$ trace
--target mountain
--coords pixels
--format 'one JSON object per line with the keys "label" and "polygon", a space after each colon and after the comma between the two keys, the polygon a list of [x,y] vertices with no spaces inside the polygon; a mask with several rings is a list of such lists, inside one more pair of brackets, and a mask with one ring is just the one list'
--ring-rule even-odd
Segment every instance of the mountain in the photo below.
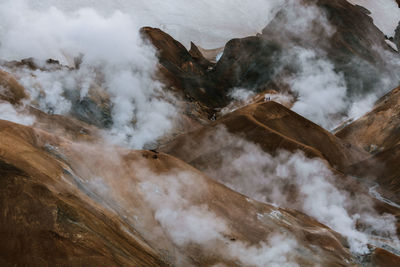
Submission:
{"label": "mountain", "polygon": [[5,0],[0,6],[0,216],[0,266],[7,266],[261,266],[398,266],[400,261],[400,118],[400,90],[399,83],[399,28],[394,27],[400,11],[394,1],[382,3],[339,0],[287,0],[242,2],[214,1],[118,1],[114,3],[58,0],[53,3]]}
{"label": "mountain", "polygon": [[392,148],[399,143],[400,139],[398,134],[399,124],[399,117],[400,111],[399,107],[400,99],[400,88],[396,88],[391,91],[378,100],[372,110],[336,133],[338,137],[365,149],[365,150],[373,153]]}
{"label": "mountain", "polygon": [[[94,265],[98,264],[156,266],[169,265],[178,260],[188,264],[205,265],[220,263],[239,265],[253,262],[252,253],[261,253],[268,250],[264,241],[277,233],[276,245],[286,238],[292,238],[293,247],[282,248],[282,255],[293,261],[306,266],[312,266],[318,262],[325,265],[343,265],[352,260],[345,241],[337,234],[311,218],[294,210],[279,209],[247,198],[224,187],[178,159],[160,153],[148,151],[133,151],[92,143],[73,142],[47,133],[41,130],[0,121],[1,147],[1,206],[4,211],[1,222],[3,245],[1,251],[2,265],[39,265],[43,264]],[[179,220],[194,222],[191,226],[182,233]],[[298,245],[301,251],[292,253]],[[289,237],[285,237],[285,232],[290,233]],[[308,257],[309,253],[315,257]]]}
{"label": "mountain", "polygon": [[399,140],[398,130],[400,126],[399,119],[400,109],[399,111],[400,88],[396,88],[378,100],[372,110],[357,120],[348,125],[336,133],[336,136],[361,148],[371,153],[369,158],[355,164],[350,168],[350,172],[355,173],[355,175],[372,178],[373,181],[377,182],[384,196],[398,203],[400,201],[398,193],[400,189],[399,179],[400,171],[397,163],[399,159]]}
{"label": "mountain", "polygon": [[194,162],[201,157],[211,160],[216,160],[211,158],[209,154],[224,149],[224,141],[211,146],[205,145],[206,151],[197,149],[200,144],[206,143],[208,139],[212,138],[221,126],[225,127],[231,133],[241,136],[245,139],[259,145],[265,151],[269,153],[275,154],[280,150],[286,150],[293,151],[300,150],[310,157],[319,157],[327,161],[333,166],[339,169],[343,169],[347,166],[360,161],[368,156],[366,152],[352,145],[343,141],[321,127],[290,110],[280,104],[273,101],[266,101],[262,99],[260,102],[251,104],[227,114],[216,121],[199,129],[177,137],[172,142],[165,145],[162,150],[188,162]]}

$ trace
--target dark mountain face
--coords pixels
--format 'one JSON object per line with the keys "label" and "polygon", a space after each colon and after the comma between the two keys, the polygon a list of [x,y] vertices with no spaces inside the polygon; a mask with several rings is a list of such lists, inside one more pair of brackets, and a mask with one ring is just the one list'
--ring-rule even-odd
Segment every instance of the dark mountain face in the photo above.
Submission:
{"label": "dark mountain face", "polygon": [[358,94],[366,94],[378,88],[381,84],[381,80],[384,75],[395,79],[392,86],[395,86],[398,81],[397,77],[391,77],[394,75],[390,66],[386,63],[388,58],[393,57],[399,57],[384,42],[385,38],[382,32],[374,26],[371,18],[362,8],[352,5],[346,1],[328,1],[321,0],[317,1],[303,1],[307,4],[312,6],[314,2],[319,10],[320,14],[312,20],[306,32],[296,32],[296,21],[294,21],[298,11],[289,9],[280,11],[275,18],[267,27],[263,29],[262,37],[268,40],[282,40],[287,42],[287,48],[298,46],[314,49],[321,56],[325,57],[333,62],[336,72],[343,73],[348,89],[348,94],[350,97]]}

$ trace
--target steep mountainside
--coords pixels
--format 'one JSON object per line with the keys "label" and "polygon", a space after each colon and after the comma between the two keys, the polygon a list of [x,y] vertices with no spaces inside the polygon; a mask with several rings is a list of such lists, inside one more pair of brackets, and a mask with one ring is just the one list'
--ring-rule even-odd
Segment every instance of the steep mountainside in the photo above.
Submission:
{"label": "steep mountainside", "polygon": [[382,195],[388,199],[397,203],[400,203],[400,168],[399,164],[400,156],[400,146],[398,143],[397,145],[379,152],[365,160],[353,165],[349,168],[348,172],[358,176],[368,178],[377,183],[378,187],[374,188],[377,192],[381,192]]}
{"label": "steep mountainside", "polygon": [[[356,0],[192,1],[181,0],[113,1],[60,0],[54,1],[0,0],[0,240],[0,266],[166,266],[257,267],[340,266],[385,267],[400,266],[400,87],[386,93],[400,84],[399,27],[394,31],[399,11],[392,0],[369,1],[355,5]],[[394,8],[384,20],[381,12],[389,7]]]}
{"label": "steep mountainside", "polygon": [[399,196],[400,184],[400,169],[398,163],[400,159],[399,149],[400,134],[399,136],[400,122],[399,118],[400,110],[400,88],[396,88],[377,101],[372,111],[350,124],[336,133],[339,138],[356,145],[373,154],[367,159],[352,166],[349,171],[360,177],[370,177],[382,187],[380,189],[384,196],[398,203],[400,202]]}
{"label": "steep mountainside", "polygon": [[[206,141],[213,137],[221,126],[225,126],[229,132],[236,134],[243,137],[247,140],[260,145],[263,150],[269,153],[275,154],[280,150],[287,150],[292,151],[301,150],[311,157],[319,157],[326,160],[333,166],[340,170],[367,157],[367,153],[336,137],[324,129],[281,105],[273,101],[262,101],[250,105],[235,111],[200,129],[177,137],[173,141],[162,148],[162,150],[190,163],[195,161],[200,157],[211,159],[210,155],[214,151],[218,151],[224,148],[224,143],[207,146]],[[204,144],[208,151],[204,151],[197,149],[199,144]]]}
{"label": "steep mountainside", "polygon": [[346,141],[359,146],[370,152],[376,152],[392,148],[399,143],[400,139],[400,91],[400,87],[393,90],[378,100],[375,105],[372,111],[369,112],[362,117],[347,126],[336,133],[336,136]]}
{"label": "steep mountainside", "polygon": [[[177,261],[204,266],[224,262],[232,266],[253,263],[252,253],[268,253],[268,248],[263,242],[269,238],[275,238],[276,250],[286,238],[290,240],[291,247],[281,249],[288,262],[297,262],[304,266],[313,266],[317,263],[325,265],[345,265],[352,260],[344,241],[339,235],[312,219],[296,211],[279,209],[251,200],[220,185],[184,163],[170,156],[148,151],[130,151],[94,144],[76,143],[50,135],[40,130],[0,121],[1,189],[1,208],[3,212],[1,222],[3,245],[1,251],[2,266],[23,265],[40,266],[44,263],[48,264],[87,265],[128,265],[153,266],[169,265]],[[193,224],[182,233],[181,224],[185,225],[186,220],[193,220]]]}

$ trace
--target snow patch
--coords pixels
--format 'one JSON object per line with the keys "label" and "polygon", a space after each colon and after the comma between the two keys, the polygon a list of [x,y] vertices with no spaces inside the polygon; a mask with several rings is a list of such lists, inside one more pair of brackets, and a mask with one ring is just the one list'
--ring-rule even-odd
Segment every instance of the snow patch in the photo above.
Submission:
{"label": "snow patch", "polygon": [[396,44],[391,41],[386,39],[385,42],[394,50],[398,52],[398,49]]}

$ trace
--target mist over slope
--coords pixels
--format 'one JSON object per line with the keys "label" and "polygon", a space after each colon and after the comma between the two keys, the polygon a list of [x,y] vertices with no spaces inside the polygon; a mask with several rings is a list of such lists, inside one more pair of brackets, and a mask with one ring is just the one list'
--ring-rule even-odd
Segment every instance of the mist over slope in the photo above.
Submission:
{"label": "mist over slope", "polygon": [[0,205],[0,238],[7,241],[0,245],[0,266],[82,265],[137,266],[396,266],[400,261],[400,220],[398,151],[398,95],[400,80],[400,58],[396,44],[400,10],[395,1],[297,0],[257,0],[248,2],[219,0],[171,1],[149,0],[85,1],[69,0],[5,0],[0,2]]}

